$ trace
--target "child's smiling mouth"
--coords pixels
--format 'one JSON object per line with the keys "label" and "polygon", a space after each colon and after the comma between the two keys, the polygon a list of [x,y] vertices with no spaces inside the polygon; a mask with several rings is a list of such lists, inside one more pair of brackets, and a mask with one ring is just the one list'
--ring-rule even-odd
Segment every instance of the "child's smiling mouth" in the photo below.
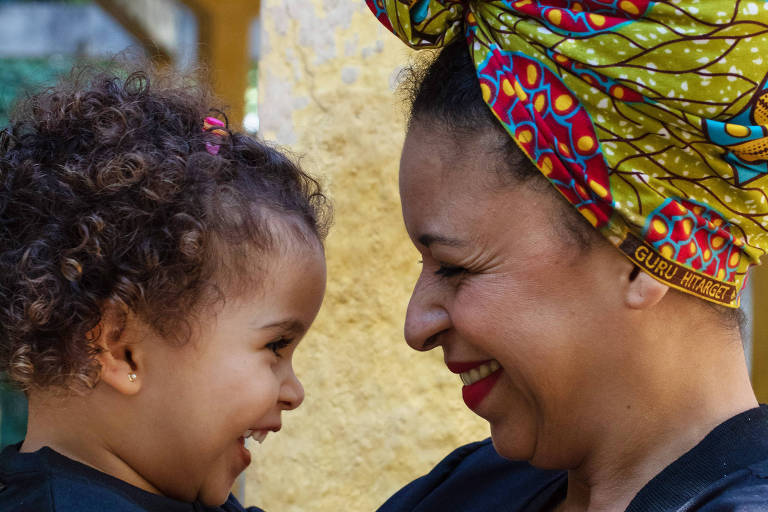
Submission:
{"label": "child's smiling mouth", "polygon": [[244,443],[247,438],[251,438],[256,441],[260,444],[264,441],[270,431],[273,430],[276,432],[281,427],[274,427],[266,429],[250,429],[245,432],[240,438]]}
{"label": "child's smiling mouth", "polygon": [[240,453],[244,465],[244,469],[251,463],[251,453],[246,447],[245,443],[246,439],[250,438],[255,440],[260,444],[264,441],[270,431],[277,432],[281,429],[281,425],[278,425],[266,427],[249,429],[244,432],[238,439],[240,447]]}

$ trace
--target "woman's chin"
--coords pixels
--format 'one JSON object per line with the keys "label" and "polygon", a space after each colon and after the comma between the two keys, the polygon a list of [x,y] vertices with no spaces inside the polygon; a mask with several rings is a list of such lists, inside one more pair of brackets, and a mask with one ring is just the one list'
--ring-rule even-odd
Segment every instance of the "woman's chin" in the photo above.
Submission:
{"label": "woman's chin", "polygon": [[505,430],[503,426],[491,424],[491,439],[496,452],[503,458],[516,461],[527,461],[530,465],[543,470],[560,470],[573,468],[578,465],[580,451],[573,450],[559,443],[554,444],[538,439],[534,431],[523,432],[520,428]]}
{"label": "woman's chin", "polygon": [[502,423],[498,423],[492,422],[490,425],[491,437],[494,448],[499,455],[509,460],[524,461],[530,461],[534,458],[536,444],[535,435],[529,432],[524,432],[519,425],[510,426],[506,426]]}

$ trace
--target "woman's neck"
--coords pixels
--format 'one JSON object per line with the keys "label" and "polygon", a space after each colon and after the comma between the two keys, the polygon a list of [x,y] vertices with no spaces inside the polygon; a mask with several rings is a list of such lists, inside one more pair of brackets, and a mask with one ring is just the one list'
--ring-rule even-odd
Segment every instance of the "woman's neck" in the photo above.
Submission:
{"label": "woman's neck", "polygon": [[614,408],[612,417],[606,418],[598,437],[581,464],[569,471],[567,497],[557,508],[557,512],[612,512],[625,510],[634,497],[650,480],[678,458],[695,446],[718,425],[737,414],[758,406],[749,378],[740,341],[736,335],[734,340],[717,340],[722,350],[711,351],[703,350],[689,352],[668,376],[670,363],[641,384],[638,395],[644,398]]}

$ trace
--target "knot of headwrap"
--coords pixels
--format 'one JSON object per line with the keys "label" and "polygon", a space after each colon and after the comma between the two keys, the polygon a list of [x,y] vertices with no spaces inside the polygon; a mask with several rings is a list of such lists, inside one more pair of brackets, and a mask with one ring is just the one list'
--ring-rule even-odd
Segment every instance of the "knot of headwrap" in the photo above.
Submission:
{"label": "knot of headwrap", "polygon": [[764,0],[577,0],[470,0],[365,0],[380,22],[413,48],[436,48],[464,36],[475,65],[483,98],[502,125],[548,180],[583,216],[641,269],[672,287],[722,305],[738,307],[748,268],[768,249],[768,99],[768,2]]}

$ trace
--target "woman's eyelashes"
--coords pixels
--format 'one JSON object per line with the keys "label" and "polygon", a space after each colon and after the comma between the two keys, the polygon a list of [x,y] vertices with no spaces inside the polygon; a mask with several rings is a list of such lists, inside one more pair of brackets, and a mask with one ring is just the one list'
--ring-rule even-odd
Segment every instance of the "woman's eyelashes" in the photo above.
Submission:
{"label": "woman's eyelashes", "polygon": [[438,275],[444,277],[451,277],[465,273],[466,269],[462,267],[458,266],[454,266],[443,264],[441,264],[439,268],[435,271],[435,275]]}
{"label": "woman's eyelashes", "polygon": [[293,342],[293,338],[287,338],[283,337],[279,339],[269,343],[265,346],[269,349],[277,356],[280,357],[281,355],[281,351],[289,346]]}
{"label": "woman's eyelashes", "polygon": [[[433,274],[443,277],[451,277],[465,273],[468,270],[465,268],[460,266],[450,265],[443,263],[439,263],[439,267]],[[418,263],[423,265],[423,260],[418,260]]]}

